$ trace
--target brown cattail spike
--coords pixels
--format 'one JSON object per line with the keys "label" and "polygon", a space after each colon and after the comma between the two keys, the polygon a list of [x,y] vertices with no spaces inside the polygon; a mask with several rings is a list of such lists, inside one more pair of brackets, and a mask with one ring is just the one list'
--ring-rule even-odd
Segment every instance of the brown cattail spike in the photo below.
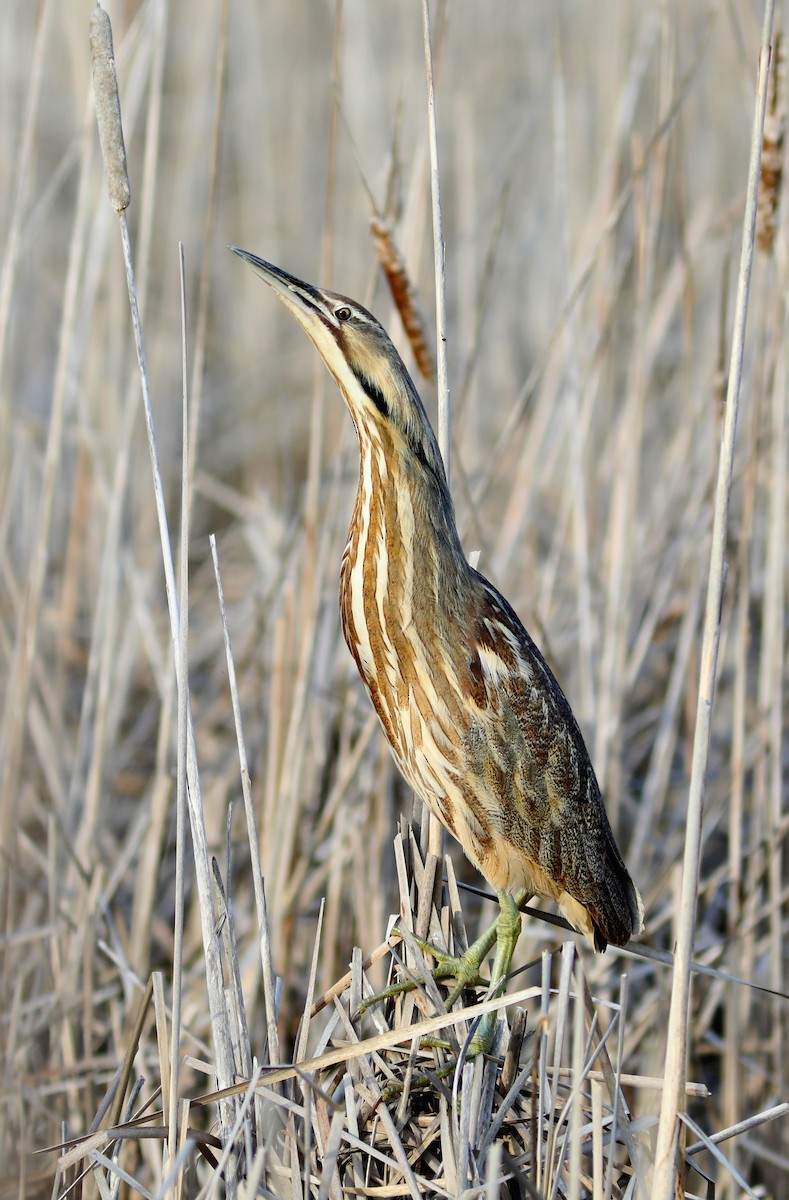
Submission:
{"label": "brown cattail spike", "polygon": [[380,263],[385,274],[392,296],[411,346],[420,374],[428,381],[435,382],[436,366],[429,344],[424,320],[416,294],[389,225],[376,214],[371,219],[370,226]]}
{"label": "brown cattail spike", "polygon": [[113,47],[111,23],[108,14],[97,4],[90,17],[90,36],[93,82],[97,121],[108,192],[111,203],[117,213],[123,212],[130,204],[130,192]]}
{"label": "brown cattail spike", "polygon": [[766,254],[772,253],[776,229],[776,218],[780,200],[783,169],[783,155],[786,125],[786,109],[785,64],[781,31],[777,28],[774,39],[762,144],[760,184],[757,208],[756,239],[759,249]]}

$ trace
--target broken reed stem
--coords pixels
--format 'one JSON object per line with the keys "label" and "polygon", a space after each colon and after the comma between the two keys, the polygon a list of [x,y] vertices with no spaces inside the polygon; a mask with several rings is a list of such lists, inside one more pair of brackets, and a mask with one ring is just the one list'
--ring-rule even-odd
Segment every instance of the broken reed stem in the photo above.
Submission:
{"label": "broken reed stem", "polygon": [[675,963],[667,1038],[666,1087],[663,1093],[655,1159],[652,1200],[671,1200],[675,1192],[679,1139],[679,1116],[684,1096],[689,1035],[690,984],[700,860],[705,781],[709,750],[712,706],[714,699],[725,570],[725,550],[750,283],[753,258],[760,159],[766,105],[774,0],[765,2],[757,91],[752,136],[728,385],[714,509],[711,554],[701,656],[701,666],[688,805],[681,902],[677,917]]}

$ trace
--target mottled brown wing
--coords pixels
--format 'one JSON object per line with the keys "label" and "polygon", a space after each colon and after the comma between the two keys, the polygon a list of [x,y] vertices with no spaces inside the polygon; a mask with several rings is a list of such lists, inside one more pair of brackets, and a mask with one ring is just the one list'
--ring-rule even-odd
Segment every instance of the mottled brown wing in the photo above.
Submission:
{"label": "mottled brown wing", "polygon": [[514,846],[535,861],[556,884],[587,909],[593,923],[596,948],[625,944],[643,925],[643,905],[619,852],[604,806],[595,773],[576,719],[554,675],[507,601],[480,575],[486,594],[480,606],[469,658],[470,683],[485,734],[478,752],[488,763],[478,762],[484,773],[494,773],[507,793],[503,833]]}

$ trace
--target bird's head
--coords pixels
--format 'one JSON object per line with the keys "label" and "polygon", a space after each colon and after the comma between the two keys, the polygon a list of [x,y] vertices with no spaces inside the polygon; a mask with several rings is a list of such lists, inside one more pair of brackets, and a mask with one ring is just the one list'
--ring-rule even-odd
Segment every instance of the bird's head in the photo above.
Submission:
{"label": "bird's head", "polygon": [[307,332],[344,395],[361,438],[386,431],[400,449],[411,452],[435,477],[440,486],[446,489],[444,470],[436,439],[412,380],[398,352],[381,324],[368,310],[354,300],[304,282],[247,251],[231,246],[231,250],[249,263],[274,291]]}

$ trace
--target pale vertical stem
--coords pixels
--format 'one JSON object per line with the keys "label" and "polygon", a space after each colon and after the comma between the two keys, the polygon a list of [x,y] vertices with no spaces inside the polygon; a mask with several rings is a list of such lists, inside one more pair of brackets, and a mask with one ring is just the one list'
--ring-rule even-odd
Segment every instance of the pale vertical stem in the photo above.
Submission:
{"label": "pale vertical stem", "polygon": [[[178,1152],[178,1126],[181,1011],[183,973],[184,875],[186,824],[186,776],[188,712],[186,687],[178,690],[175,888],[173,930],[174,946],[173,955],[172,1022],[170,1042],[170,1086],[168,1112],[168,1153],[170,1161],[174,1161]],[[179,263],[181,306],[182,364],[182,438],[179,623],[179,638],[176,652],[182,680],[188,678],[188,560],[189,538],[189,480],[188,368],[185,272],[183,243],[179,243]],[[177,1199],[177,1186],[173,1194]]]}
{"label": "pale vertical stem", "polygon": [[[301,642],[305,671],[312,654],[313,646],[315,596],[315,572],[317,529],[320,516],[320,487],[324,440],[324,414],[326,383],[326,373],[322,363],[317,360],[313,367],[313,386],[309,438],[305,511],[305,542],[303,584],[304,607],[301,621],[306,632]],[[322,286],[331,286],[334,241],[333,229],[336,176],[338,114],[341,83],[340,73],[343,20],[343,0],[337,0],[334,22],[331,92],[327,138],[327,169],[321,247],[320,282]]]}
{"label": "pale vertical stem", "polygon": [[[474,238],[460,238],[454,261],[457,281],[458,313],[456,327],[456,343],[462,347],[461,380],[455,397],[456,411],[461,413],[462,462],[470,478],[479,466],[483,442],[480,435],[479,385],[475,362],[479,347],[481,323],[480,305],[484,291],[485,268],[490,260],[490,245],[481,273],[477,267],[479,248]],[[456,118],[454,124],[454,146],[458,166],[456,194],[458,206],[458,227],[465,230],[477,229],[480,223],[480,206],[477,185],[478,152],[475,103],[470,95],[462,94],[456,100]],[[493,242],[497,231],[494,224]]]}
{"label": "pale vertical stem", "polygon": [[[122,411],[117,454],[109,497],[94,622],[89,654],[88,681],[83,693],[79,729],[79,750],[75,757],[69,789],[69,811],[74,813],[82,802],[82,814],[76,843],[80,861],[85,865],[92,863],[96,845],[95,832],[100,811],[105,762],[112,728],[109,699],[116,684],[118,602],[120,591],[119,540],[133,440],[132,433],[137,411],[134,377],[130,376]],[[140,206],[137,229],[139,270],[137,292],[140,312],[145,313],[151,264],[153,221],[156,210],[156,184],[159,161],[158,150],[161,119],[161,101],[166,23],[166,0],[160,0],[152,25],[153,58],[151,63],[150,100],[146,124],[142,182],[139,190]],[[137,918],[135,945],[140,946],[139,930],[150,926],[147,916],[143,925],[138,899],[134,896]],[[143,896],[153,897],[148,880],[142,880]],[[88,760],[87,774],[83,775],[82,760]]]}
{"label": "pale vertical stem", "polygon": [[[583,1076],[585,1040],[584,1035],[584,1014],[585,1010],[580,986],[577,986],[573,1009],[572,1050],[572,1097],[568,1113],[567,1134],[570,1141],[568,1160],[569,1187],[568,1192],[568,1200],[581,1200],[582,1133],[582,1126],[584,1115],[581,1100],[581,1091]],[[579,961],[576,965],[576,975],[580,976],[581,966]]]}
{"label": "pale vertical stem", "polygon": [[[151,920],[155,899],[156,874],[164,840],[171,794],[168,757],[172,739],[172,716],[175,698],[175,679],[169,674],[160,712],[156,754],[157,777],[152,794],[151,817],[142,851],[133,904],[131,941],[134,965],[143,975],[147,969],[147,956],[151,933]],[[164,69],[166,56],[168,0],[161,0],[153,12],[152,27],[153,46],[140,194],[140,209],[137,226],[138,293],[141,314],[145,315],[152,262],[153,225],[157,207],[157,191]],[[118,555],[121,521],[123,513],[133,440],[132,430],[137,417],[136,380],[131,372],[124,404],[102,559],[111,562]],[[119,585],[119,575],[109,576],[115,600]],[[75,774],[71,787],[79,787],[79,776]],[[193,460],[190,446],[187,460],[191,470]]]}
{"label": "pale vertical stem", "polygon": [[215,925],[208,849],[194,736],[188,692],[188,680],[182,672],[179,650],[180,621],[173,560],[148,381],[147,368],[134,275],[133,260],[126,212],[120,212],[119,219],[136,354],[138,361],[164,573],[178,690],[186,692],[187,716],[187,789],[198,893],[212,1031],[214,1037],[219,1087],[226,1086],[233,1080],[234,1068],[230,1032],[222,985],[222,971],[214,929]]}
{"label": "pale vertical stem", "polygon": [[448,482],[450,475],[450,396],[448,382],[446,343],[446,309],[445,264],[437,141],[432,51],[430,29],[429,0],[422,1],[424,47],[428,105],[428,128],[431,170],[431,185],[433,228],[436,307],[437,369],[439,428],[439,442]]}
{"label": "pale vertical stem", "polygon": [[[432,50],[430,28],[429,0],[423,0],[422,4],[424,48],[428,106],[428,129],[430,154],[436,302],[436,323],[439,442],[448,485],[450,481],[450,396],[448,382],[446,343],[446,302],[444,249],[437,142]],[[440,862],[443,852],[442,826],[431,812],[429,825],[428,846],[431,854],[435,854]],[[440,872],[435,886],[440,887]]]}
{"label": "pale vertical stem", "polygon": [[[216,939],[211,875],[194,735],[188,691],[188,680],[180,651],[182,639],[172,553],[152,410],[138,296],[126,209],[130,201],[130,194],[110,22],[106,12],[97,4],[91,17],[91,46],[96,112],[109,198],[118,216],[136,355],[138,364],[163,562],[171,635],[180,703],[186,705],[186,791],[189,810],[205,960],[208,998],[219,1086],[226,1086],[233,1080],[234,1066],[229,1021],[223,988],[222,971]],[[229,1111],[224,1103],[219,1109],[223,1125],[229,1126]]]}
{"label": "pale vertical stem", "polygon": [[700,859],[704,793],[720,631],[720,618],[725,572],[724,560],[750,282],[752,267],[761,146],[767,92],[774,0],[765,0],[757,94],[755,106],[729,376],[714,511],[710,565],[702,647],[698,702],[688,803],[681,900],[677,921],[675,960],[667,1038],[665,1078],[657,1140],[652,1200],[671,1200],[674,1195],[678,1149],[678,1113],[684,1100],[687,1061],[690,979]]}
{"label": "pale vertical stem", "polygon": [[239,758],[240,774],[247,827],[258,930],[268,1042],[268,1062],[278,1062],[279,1048],[275,998],[276,990],[272,962],[269,927],[259,850],[259,842],[241,714],[234,661],[232,652],[215,536],[211,534],[209,539],[219,600],[231,697]]}

